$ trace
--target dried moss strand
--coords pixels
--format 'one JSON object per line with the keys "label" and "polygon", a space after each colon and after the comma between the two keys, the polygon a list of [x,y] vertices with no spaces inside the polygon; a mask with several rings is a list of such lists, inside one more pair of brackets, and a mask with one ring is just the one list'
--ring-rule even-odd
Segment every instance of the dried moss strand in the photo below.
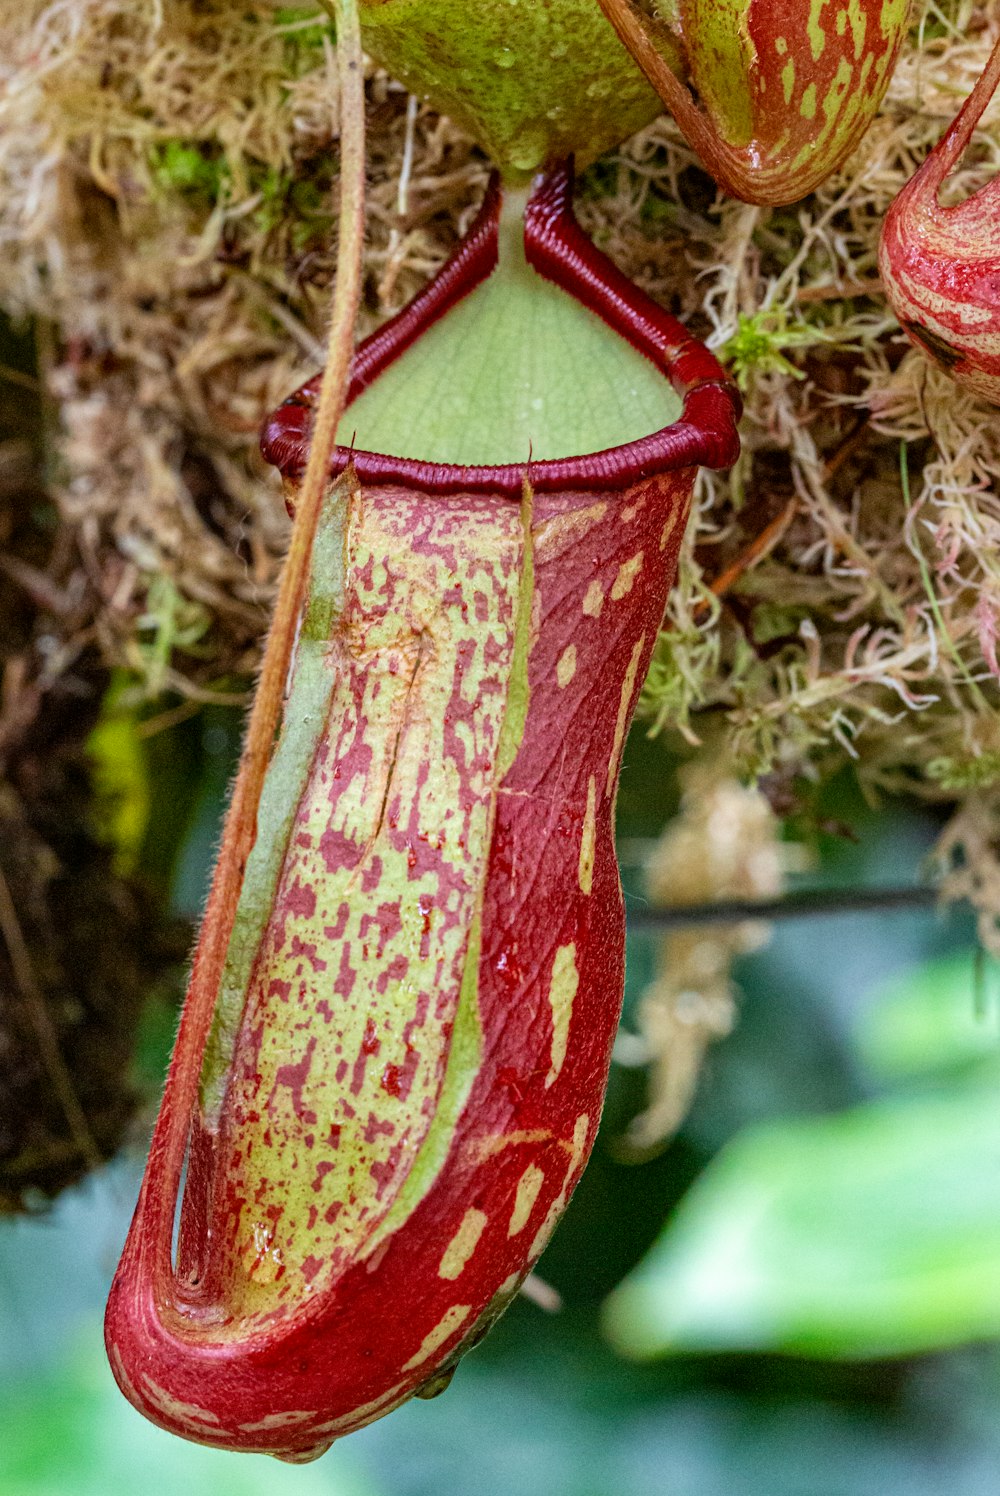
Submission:
{"label": "dried moss strand", "polygon": [[74,1145],[81,1158],[92,1171],[101,1166],[103,1159],[77,1094],[68,1068],[62,1056],[44,998],[40,989],[6,876],[0,870],[0,934],[6,947],[15,979],[27,1006],[42,1060],[67,1122]]}
{"label": "dried moss strand", "polygon": [[[942,615],[933,581],[914,525],[911,530],[912,540],[911,548],[917,560],[921,578],[938,633],[955,664],[958,675],[969,691],[978,708],[989,713],[990,708],[963,661]],[[901,442],[899,455],[901,484],[906,512],[909,518],[915,513],[911,498],[905,442]]]}

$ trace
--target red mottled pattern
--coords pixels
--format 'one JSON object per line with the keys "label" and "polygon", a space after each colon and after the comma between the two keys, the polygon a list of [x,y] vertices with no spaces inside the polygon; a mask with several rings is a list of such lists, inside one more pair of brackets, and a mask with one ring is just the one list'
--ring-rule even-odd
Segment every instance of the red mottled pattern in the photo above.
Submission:
{"label": "red mottled pattern", "polygon": [[[685,395],[684,416],[643,454],[615,448],[603,486],[586,456],[550,465],[533,497],[521,469],[430,470],[418,461],[402,465],[406,483],[373,481],[380,458],[360,453],[345,530],[343,603],[323,666],[331,688],[242,1007],[219,1128],[194,1102],[215,996],[200,977],[198,960],[133,1225],[113,1287],[105,1323],[109,1356],[121,1389],[154,1422],[202,1442],[303,1460],[412,1395],[440,1390],[459,1355],[482,1335],[541,1253],[581,1173],[596,1133],[623,990],[624,919],[611,824],[622,748],[673,578],[698,461],[721,465],[735,458],[738,397],[711,356],[583,242],[569,211],[569,172],[539,183],[526,236],[533,263],[647,351]],[[461,292],[461,254],[415,317],[404,313],[358,354],[383,366]],[[293,474],[301,457],[309,400],[298,396],[269,425],[270,449]],[[466,264],[473,285],[491,264],[497,219],[488,197]],[[174,1208],[185,1147],[189,1150],[175,1264],[170,1259]]]}
{"label": "red mottled pattern", "polygon": [[952,206],[943,206],[938,198],[947,175],[957,166],[1000,80],[1000,40],[985,70],[950,129],[893,203],[886,218],[880,243],[879,266],[887,296],[904,330],[924,353],[967,389],[1000,405],[1000,179],[994,178],[972,196]]}
{"label": "red mottled pattern", "polygon": [[325,1287],[344,1262],[359,1254],[395,1199],[437,1110],[448,1046],[488,849],[498,744],[505,713],[522,555],[519,509],[474,496],[431,505],[412,494],[357,491],[346,524],[349,590],[328,660],[336,679],[328,718],[294,824],[272,913],[252,977],[225,1106],[224,1164],[215,1185],[218,1253],[212,1277],[244,1335],[249,1314],[270,1318]]}
{"label": "red mottled pattern", "polygon": [[843,162],[874,118],[889,82],[908,19],[910,0],[677,0],[675,28],[698,104],[687,87],[661,62],[635,0],[599,0],[610,20],[651,80],[706,167],[726,191],[753,203],[782,204],[801,200]]}
{"label": "red mottled pattern", "polygon": [[[109,1352],[122,1388],[154,1422],[226,1447],[305,1455],[411,1396],[481,1331],[537,1259],[579,1176],[596,1132],[622,995],[624,917],[611,831],[620,752],[672,581],[694,475],[687,470],[649,480],[622,494],[569,493],[538,498],[533,518],[535,602],[528,669],[530,700],[521,747],[503,780],[488,787],[494,818],[482,895],[482,944],[476,1001],[482,1030],[481,1059],[437,1175],[406,1218],[369,1256],[357,1231],[315,1263],[307,1223],[283,1240],[283,1264],[290,1279],[322,1279],[322,1292],[299,1297],[283,1312],[279,1278],[265,1272],[264,1318],[247,1292],[242,1239],[230,1237],[244,1164],[235,1155],[255,1144],[247,1108],[259,1105],[259,1140],[267,1127],[267,1086],[321,1097],[328,1080],[315,1074],[319,1042],[327,1065],[336,1064],[326,1036],[358,1026],[337,988],[340,961],[303,962],[297,980],[302,1030],[285,1031],[288,1070],[256,1071],[258,1010],[268,994],[263,967],[257,974],[234,1081],[235,1122],[224,1133],[214,1165],[220,1190],[206,1213],[218,1256],[208,1253],[199,1287],[159,1285],[138,1273],[128,1252],[116,1279],[108,1320]],[[293,843],[266,941],[286,949],[311,916]],[[421,1009],[421,995],[399,986],[391,1035],[378,1023],[350,1054],[339,1096],[350,1100],[353,1071],[368,1045],[373,1075],[385,1057],[373,1042],[395,1041]],[[350,795],[353,776],[327,774],[351,729],[340,724],[319,757],[313,781],[335,826],[340,794]],[[363,619],[356,613],[373,564],[392,564],[388,553],[360,559],[347,584],[349,627],[380,624],[378,611]],[[413,495],[385,488],[364,493],[358,501],[387,522],[415,516]],[[500,532],[509,538],[518,508],[500,497],[458,502],[455,515],[493,507]],[[324,1155],[319,1133],[340,1103],[330,1090],[301,1167],[311,1173]],[[358,661],[349,662],[345,692],[359,701],[367,689]],[[459,688],[443,718],[446,735],[467,715]],[[398,915],[415,930],[420,897],[403,895]],[[282,1181],[273,1179],[260,1204],[282,1209]],[[363,917],[378,914],[359,880],[354,894]],[[372,949],[368,997],[382,967]],[[454,1002],[454,968],[438,1006]],[[324,1003],[335,1017],[315,1017]]]}

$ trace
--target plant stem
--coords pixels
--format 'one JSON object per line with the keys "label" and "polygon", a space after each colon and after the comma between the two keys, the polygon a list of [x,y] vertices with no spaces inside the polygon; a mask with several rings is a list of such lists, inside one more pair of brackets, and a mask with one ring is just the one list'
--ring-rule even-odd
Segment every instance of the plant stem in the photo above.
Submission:
{"label": "plant stem", "polygon": [[96,1170],[103,1162],[101,1152],[92,1132],[62,1053],[56,1031],[35,973],[34,966],[21,926],[7,879],[0,870],[0,934],[6,947],[15,981],[26,1004],[35,1033],[41,1058],[66,1119],[76,1152],[89,1170]]}
{"label": "plant stem", "polygon": [[[191,1108],[195,1101],[203,1052],[217,996],[246,865],[256,837],[259,802],[281,718],[285,688],[308,583],[313,544],[337,427],[345,402],[360,292],[364,218],[364,79],[357,0],[334,0],[339,90],[340,184],[338,253],[327,358],[304,477],[244,745],[207,903],[191,978],[191,990],[175,1052],[177,1106],[164,1115],[170,1131],[162,1144],[170,1150],[173,1182],[156,1208],[172,1218]],[[156,1232],[159,1251],[170,1250],[170,1231]]]}
{"label": "plant stem", "polygon": [[657,907],[637,907],[630,901],[627,912],[627,927],[630,932],[642,929],[654,930],[688,926],[724,924],[748,920],[770,921],[851,914],[855,915],[929,908],[941,903],[941,889],[930,884],[884,888],[799,890],[769,899],[728,899],[687,906]]}
{"label": "plant stem", "polygon": [[337,428],[345,400],[360,292],[364,217],[364,117],[363,68],[356,0],[334,0],[337,28],[341,159],[338,255],[327,358],[313,428],[305,476],[296,503],[296,513],[242,755],[205,916],[203,948],[199,951],[202,975],[214,988],[221,971],[246,861],[255,840],[257,810],[279,723],[297,627],[308,586],[312,549]]}

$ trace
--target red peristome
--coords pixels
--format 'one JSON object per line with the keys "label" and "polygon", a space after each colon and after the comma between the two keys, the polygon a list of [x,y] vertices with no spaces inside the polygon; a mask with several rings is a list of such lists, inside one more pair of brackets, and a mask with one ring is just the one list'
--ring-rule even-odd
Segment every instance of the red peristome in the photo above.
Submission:
{"label": "red peristome", "polygon": [[[555,492],[572,487],[590,491],[617,487],[684,466],[727,467],[738,454],[739,396],[715,358],[680,322],[627,279],[582,233],[572,213],[573,168],[564,162],[538,179],[525,214],[525,249],[528,262],[539,273],[590,308],[664,373],[685,398],[680,419],[665,429],[626,446],[570,458],[533,462],[527,470],[534,493]],[[401,312],[359,345],[352,369],[347,405],[428,326],[485,279],[496,264],[500,196],[495,176],[473,227],[430,286]],[[339,473],[350,459],[362,483],[397,483],[435,493],[488,492],[519,496],[525,469],[519,465],[504,466],[435,464],[336,447],[330,473]],[[288,475],[303,473],[319,377],[307,382],[276,411],[266,425],[262,441],[264,456]]]}
{"label": "red peristome", "polygon": [[[390,363],[406,351],[429,326],[439,319],[492,273],[498,262],[498,226],[502,200],[499,173],[493,172],[490,176],[482,204],[470,228],[436,276],[402,310],[363,341],[354,354],[346,404],[350,404]],[[282,445],[281,416],[288,402],[266,424],[263,440],[265,457],[284,472],[304,470],[308,447],[287,449]],[[304,384],[291,399],[309,407],[318,399],[322,375],[318,374]],[[334,470],[341,471],[345,464],[341,459]]]}
{"label": "red peristome", "polygon": [[879,265],[886,294],[904,330],[923,352],[962,386],[1000,405],[1000,178],[995,178],[962,202],[944,207],[939,198],[946,177],[958,164],[1000,80],[1000,40],[979,81],[946,134],[893,202],[885,221],[880,242]]}
{"label": "red peristome", "polygon": [[[155,1423],[204,1443],[304,1460],[413,1395],[432,1395],[511,1298],[543,1249],[583,1169],[597,1129],[623,991],[624,913],[613,843],[613,810],[622,749],[676,567],[695,476],[689,437],[673,444],[674,468],[600,489],[577,483],[509,498],[525,471],[499,469],[495,486],[456,491],[346,478],[342,601],[321,659],[332,684],[249,979],[218,1121],[195,1098],[207,1031],[185,1017],[130,1235],[113,1286],[105,1325],[109,1356],[121,1389]],[[703,451],[718,458],[735,423],[736,402],[715,362],[614,278],[601,282],[602,261],[571,237],[567,278],[590,275],[594,302],[613,301],[637,337],[669,337],[661,356],[725,409],[700,436]],[[460,1101],[420,1177],[421,1152],[447,1108],[454,1057],[464,1066]],[[552,268],[561,209],[547,219],[543,193],[537,254]],[[353,1127],[352,1185],[332,1192],[339,1150]],[[189,1144],[176,1262],[170,1251],[182,1159]],[[426,800],[426,785],[440,769],[452,800]],[[372,713],[382,709],[388,726],[372,735]]]}

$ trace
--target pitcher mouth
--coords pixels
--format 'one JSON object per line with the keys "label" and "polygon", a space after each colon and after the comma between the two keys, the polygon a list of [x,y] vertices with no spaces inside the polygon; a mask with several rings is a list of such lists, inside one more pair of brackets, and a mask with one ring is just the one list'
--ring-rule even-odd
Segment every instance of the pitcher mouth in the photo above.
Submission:
{"label": "pitcher mouth", "polygon": [[[536,178],[524,215],[524,254],[531,268],[592,311],[662,372],[682,398],[681,416],[668,426],[626,444],[576,456],[506,464],[466,465],[424,461],[337,445],[331,457],[330,476],[337,476],[351,462],[360,480],[368,484],[405,486],[436,494],[488,493],[519,497],[526,477],[536,492],[619,489],[658,475],[698,466],[723,469],[735,462],[739,449],[737,425],[742,409],[741,396],[714,355],[677,320],[636,286],[585,235],[572,212],[573,164],[568,160]],[[348,406],[427,329],[491,275],[497,265],[501,185],[494,172],[475,223],[435,279],[401,311],[357,346],[347,397]],[[319,376],[313,377],[279,407],[268,420],[261,439],[264,458],[293,481],[304,473]]]}

